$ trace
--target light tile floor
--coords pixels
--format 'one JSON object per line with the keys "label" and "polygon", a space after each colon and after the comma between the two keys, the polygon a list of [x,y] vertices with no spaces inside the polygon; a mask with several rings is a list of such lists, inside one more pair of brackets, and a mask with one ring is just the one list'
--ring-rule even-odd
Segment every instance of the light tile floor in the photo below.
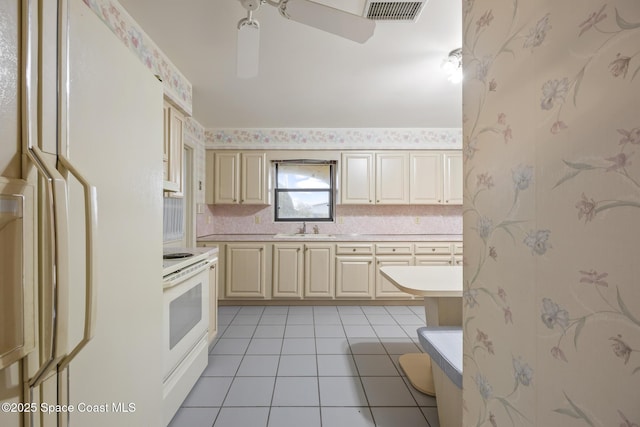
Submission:
{"label": "light tile floor", "polygon": [[415,329],[425,324],[423,306],[224,306],[219,308],[219,334],[211,349],[208,366],[171,422],[170,427],[382,427],[439,427],[436,400],[413,389],[398,365],[398,356],[408,352],[421,352]]}

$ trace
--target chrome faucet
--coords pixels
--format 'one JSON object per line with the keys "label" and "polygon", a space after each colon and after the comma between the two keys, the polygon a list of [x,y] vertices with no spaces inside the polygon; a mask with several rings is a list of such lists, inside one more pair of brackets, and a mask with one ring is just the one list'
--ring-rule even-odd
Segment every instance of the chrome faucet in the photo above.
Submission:
{"label": "chrome faucet", "polygon": [[315,234],[319,234],[319,229],[318,225],[314,225],[313,228],[313,233]]}
{"label": "chrome faucet", "polygon": [[298,233],[301,234],[306,234],[306,222],[303,222],[301,227],[299,228]]}

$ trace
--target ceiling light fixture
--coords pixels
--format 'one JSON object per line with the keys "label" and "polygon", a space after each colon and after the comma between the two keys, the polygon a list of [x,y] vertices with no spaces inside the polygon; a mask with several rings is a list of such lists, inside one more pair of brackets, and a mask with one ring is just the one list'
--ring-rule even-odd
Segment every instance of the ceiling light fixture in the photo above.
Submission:
{"label": "ceiling light fixture", "polygon": [[448,76],[448,80],[453,83],[459,83],[463,80],[462,65],[462,48],[458,48],[453,50],[449,53],[447,58],[443,60],[441,67],[445,72]]}

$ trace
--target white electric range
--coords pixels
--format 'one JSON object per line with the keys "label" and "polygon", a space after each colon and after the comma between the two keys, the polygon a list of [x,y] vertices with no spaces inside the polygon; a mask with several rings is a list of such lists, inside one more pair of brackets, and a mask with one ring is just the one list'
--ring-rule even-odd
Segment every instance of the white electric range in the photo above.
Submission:
{"label": "white electric range", "polygon": [[[217,258],[218,248],[165,248],[163,256],[163,327],[163,418],[167,425],[207,365],[210,296],[209,281],[210,268]],[[170,259],[164,259],[167,255],[177,257]]]}

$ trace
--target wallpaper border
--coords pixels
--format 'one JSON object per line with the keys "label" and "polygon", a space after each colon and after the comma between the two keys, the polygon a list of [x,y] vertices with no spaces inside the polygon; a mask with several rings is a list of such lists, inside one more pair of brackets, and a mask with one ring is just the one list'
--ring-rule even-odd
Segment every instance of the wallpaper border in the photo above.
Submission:
{"label": "wallpaper border", "polygon": [[282,128],[260,129],[247,128],[243,129],[209,129],[205,131],[206,149],[370,149],[462,149],[462,128],[395,128],[391,129],[373,128],[320,128],[286,129]]}
{"label": "wallpaper border", "polygon": [[105,24],[140,61],[155,75],[161,79],[165,91],[165,95],[190,116],[192,112],[193,95],[191,83],[185,77],[128,13],[124,7],[114,0],[82,0]]}

